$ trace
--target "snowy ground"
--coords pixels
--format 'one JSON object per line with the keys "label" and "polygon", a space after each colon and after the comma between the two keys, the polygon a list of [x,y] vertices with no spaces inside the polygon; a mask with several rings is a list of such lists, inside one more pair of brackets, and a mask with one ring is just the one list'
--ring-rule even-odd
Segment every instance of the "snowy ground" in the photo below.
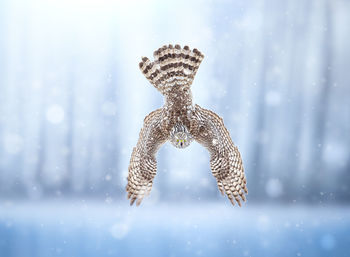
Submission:
{"label": "snowy ground", "polygon": [[163,205],[145,205],[138,208],[112,203],[81,202],[41,203],[21,203],[1,202],[0,207],[0,257],[32,257],[67,256],[71,257],[86,256],[208,256],[349,256],[350,248],[350,207],[258,206],[232,207],[225,203],[213,204]]}

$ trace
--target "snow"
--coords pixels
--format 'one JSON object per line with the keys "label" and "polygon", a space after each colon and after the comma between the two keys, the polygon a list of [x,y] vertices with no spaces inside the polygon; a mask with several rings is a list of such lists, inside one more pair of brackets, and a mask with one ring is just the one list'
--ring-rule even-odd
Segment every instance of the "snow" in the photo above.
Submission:
{"label": "snow", "polygon": [[324,234],[321,239],[321,244],[322,248],[329,251],[333,249],[336,246],[336,242],[334,236],[330,234]]}
{"label": "snow", "polygon": [[4,147],[7,153],[8,152],[10,154],[16,154],[20,152],[23,148],[23,140],[21,136],[17,134],[13,133],[9,133],[4,135]]}
{"label": "snow", "polygon": [[125,237],[128,233],[130,229],[129,225],[125,222],[121,222],[113,225],[112,226],[110,230],[111,235],[115,238],[117,239],[121,239]]}
{"label": "snow", "polygon": [[281,96],[279,92],[275,91],[268,91],[265,96],[265,100],[266,104],[272,106],[276,106],[280,105],[281,101]]}
{"label": "snow", "polygon": [[107,101],[105,102],[104,102],[101,108],[103,114],[107,116],[112,116],[116,115],[117,110],[117,106],[116,104],[112,102]]}
{"label": "snow", "polygon": [[32,203],[2,202],[0,206],[0,251],[7,257],[24,256],[28,257],[57,256],[57,248],[62,256],[153,256],[309,256],[345,256],[350,249],[350,207],[330,206],[317,207],[289,205],[281,206],[259,206],[246,204],[242,208],[234,207],[224,203],[186,204],[179,204],[175,201],[163,204],[146,203],[137,208],[128,206],[127,202],[110,204],[98,202],[79,201]]}
{"label": "snow", "polygon": [[58,124],[62,122],[64,119],[64,111],[61,105],[54,104],[50,106],[49,107],[46,112],[46,119],[50,122],[54,124]]}
{"label": "snow", "polygon": [[267,181],[266,186],[266,192],[269,197],[276,198],[280,196],[283,192],[283,186],[279,179],[273,178],[271,178]]}
{"label": "snow", "polygon": [[[174,4],[167,4],[163,1],[45,1],[2,0],[0,4],[0,54],[0,257],[85,256],[343,256],[349,254],[350,150],[350,103],[349,98],[350,34],[346,31],[350,23],[350,6],[347,0],[327,1],[311,0],[236,1],[206,2],[181,0]],[[157,155],[158,169],[151,195],[145,199],[140,208],[130,208],[124,194],[131,152],[137,141],[145,115],[163,105],[164,97],[148,83],[137,66],[142,55],[150,57],[156,48],[170,43],[196,47],[206,55],[192,84],[193,103],[216,112],[223,120],[242,157],[249,191],[248,202],[243,208],[232,207],[227,199],[220,196],[215,179],[210,172],[210,157],[207,149],[195,142],[182,152],[167,144],[163,145]],[[24,202],[13,202],[5,199],[17,199]]]}

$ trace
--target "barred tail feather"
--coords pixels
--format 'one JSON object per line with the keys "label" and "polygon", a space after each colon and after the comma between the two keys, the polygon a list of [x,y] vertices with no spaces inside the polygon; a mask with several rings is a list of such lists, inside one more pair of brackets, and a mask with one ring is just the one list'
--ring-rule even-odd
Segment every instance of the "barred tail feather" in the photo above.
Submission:
{"label": "barred tail feather", "polygon": [[147,57],[143,57],[139,65],[142,72],[154,87],[158,89],[162,94],[166,94],[175,84],[181,85],[189,87],[192,83],[200,64],[204,57],[204,56],[200,51],[195,48],[192,50],[187,46],[181,49],[180,45],[174,45],[169,44],[168,46],[165,45],[154,52],[154,62],[151,62]]}

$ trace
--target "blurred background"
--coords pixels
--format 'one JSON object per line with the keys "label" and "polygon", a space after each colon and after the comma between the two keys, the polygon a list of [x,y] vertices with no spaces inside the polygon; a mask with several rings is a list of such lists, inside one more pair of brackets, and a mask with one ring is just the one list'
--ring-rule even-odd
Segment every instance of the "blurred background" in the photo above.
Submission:
{"label": "blurred background", "polygon": [[[302,256],[348,256],[350,249],[350,34],[350,2],[346,0],[272,0],[234,1],[86,0],[1,0],[0,6],[0,256],[8,257],[29,256]],[[163,104],[163,97],[144,77],[137,66],[142,56],[152,57],[154,49],[170,43],[197,47],[205,56],[192,86],[194,102],[217,113],[223,118],[233,140],[240,150],[244,161],[249,190],[248,201],[241,208],[231,206],[228,200],[221,197],[209,167],[209,153],[196,142],[181,152],[167,143],[158,152],[158,171],[151,194],[139,208],[129,207],[125,191],[129,159],[146,115]]]}

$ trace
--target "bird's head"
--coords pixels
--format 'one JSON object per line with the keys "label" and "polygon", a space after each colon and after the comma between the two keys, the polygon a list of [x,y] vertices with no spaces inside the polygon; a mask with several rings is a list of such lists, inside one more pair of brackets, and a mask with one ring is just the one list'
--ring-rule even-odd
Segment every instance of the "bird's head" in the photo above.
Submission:
{"label": "bird's head", "polygon": [[172,143],[175,147],[180,148],[185,148],[190,145],[190,140],[188,136],[185,132],[179,132],[174,135],[174,140],[173,138]]}
{"label": "bird's head", "polygon": [[193,140],[192,136],[190,134],[185,126],[181,125],[182,126],[176,126],[173,130],[171,134],[171,138],[170,140],[171,142],[175,147],[183,149],[190,145],[190,144]]}

